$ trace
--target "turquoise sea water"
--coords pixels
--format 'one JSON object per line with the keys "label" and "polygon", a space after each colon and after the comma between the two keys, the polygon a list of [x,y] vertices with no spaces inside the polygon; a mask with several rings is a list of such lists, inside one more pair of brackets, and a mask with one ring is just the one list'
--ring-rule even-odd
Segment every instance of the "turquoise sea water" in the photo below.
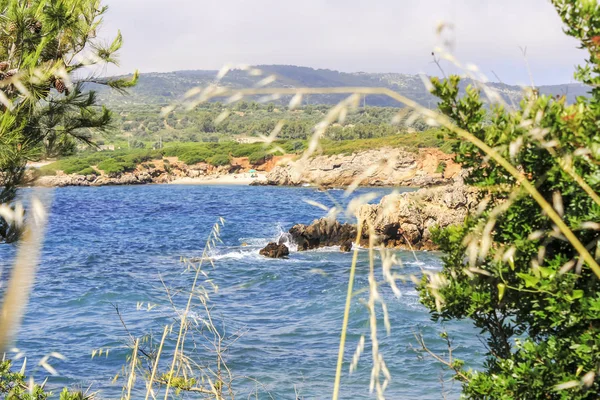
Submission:
{"label": "turquoise sea water", "polygon": [[[111,380],[126,363],[128,335],[115,310],[117,304],[131,334],[137,337],[150,333],[160,336],[164,325],[173,321],[173,312],[160,279],[169,287],[183,289],[191,285],[191,276],[179,261],[181,257],[200,257],[212,225],[222,216],[226,221],[221,233],[222,242],[210,253],[216,268],[206,266],[220,290],[210,297],[213,314],[229,333],[242,333],[227,353],[228,365],[236,377],[236,398],[244,398],[258,390],[258,398],[294,399],[296,395],[308,399],[323,399],[331,397],[351,256],[333,248],[300,253],[292,251],[288,260],[269,260],[258,255],[258,249],[277,238],[295,223],[307,223],[323,215],[323,211],[302,201],[307,198],[331,206],[333,198],[346,205],[342,191],[319,192],[311,188],[243,187],[149,185],[134,187],[65,188],[53,190],[49,227],[35,287],[16,346],[28,359],[28,372],[46,354],[55,351],[67,356],[66,360],[50,360],[60,375],[49,379],[48,386],[54,388],[66,385],[98,390],[101,398],[120,398],[122,381],[112,385]],[[387,337],[380,314],[378,335],[392,378],[385,397],[392,399],[442,399],[442,389],[449,393],[448,398],[457,398],[458,385],[440,384],[441,366],[429,359],[420,360],[410,346],[415,344],[414,333],[421,330],[431,350],[443,353],[446,347],[439,338],[440,326],[431,322],[426,311],[420,304],[413,284],[409,281],[399,284],[403,296],[397,297],[385,286],[380,289],[388,306],[392,330]],[[342,386],[342,399],[375,398],[369,393],[370,357],[368,314],[363,304],[367,293],[355,297],[352,306]],[[456,356],[475,366],[481,359],[482,348],[473,329],[467,323],[445,325],[454,340]],[[402,274],[420,274],[421,269],[440,269],[439,253],[427,252],[397,252],[403,263]],[[367,343],[357,371],[350,376],[347,367],[361,335],[367,335]],[[355,285],[356,290],[367,287],[368,260],[366,251],[361,249]],[[0,255],[3,278],[7,276],[15,250],[12,246],[2,245]],[[91,358],[92,350],[109,347],[108,356]],[[151,311],[136,309],[139,302],[155,304]],[[390,192],[386,189],[376,191],[380,196]],[[207,355],[197,350],[200,359]],[[137,391],[134,398],[144,397]],[[23,360],[15,362],[18,369]]]}

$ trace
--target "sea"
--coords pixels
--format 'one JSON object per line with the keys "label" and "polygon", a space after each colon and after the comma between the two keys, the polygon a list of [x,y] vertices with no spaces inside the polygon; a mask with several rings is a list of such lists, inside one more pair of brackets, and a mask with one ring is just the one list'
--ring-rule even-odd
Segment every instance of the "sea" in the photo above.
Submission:
{"label": "sea", "polygon": [[[408,189],[359,189],[349,196],[340,190],[320,191],[313,188],[226,186],[145,185],[137,186],[78,187],[22,190],[21,195],[26,204],[31,196],[41,197],[48,208],[49,218],[41,260],[25,317],[9,356],[18,371],[26,360],[26,372],[39,383],[47,378],[46,388],[53,391],[55,398],[64,386],[96,393],[99,399],[120,399],[131,362],[133,342],[139,338],[139,347],[149,353],[157,349],[166,325],[174,325],[173,332],[167,334],[160,365],[165,371],[173,358],[173,343],[198,267],[202,264],[188,319],[190,325],[184,346],[189,377],[200,368],[216,371],[215,336],[210,326],[219,334],[222,358],[232,376],[231,394],[240,399],[326,399],[332,396],[346,296],[353,253],[342,253],[337,246],[299,253],[292,245],[288,259],[266,259],[258,251],[271,241],[286,240],[286,231],[296,223],[308,223],[325,215],[330,207],[344,208],[354,199],[372,193],[370,202],[377,202],[383,195]],[[395,252],[398,293],[383,282],[380,253],[375,252],[374,263],[379,294],[386,307],[391,330],[386,330],[382,305],[376,302],[378,348],[390,373],[384,396],[389,399],[457,399],[461,389],[443,365],[420,351],[416,336],[422,335],[429,350],[447,358],[447,342],[439,336],[445,330],[452,340],[452,356],[464,360],[469,368],[480,369],[485,351],[478,332],[467,321],[433,322],[427,309],[421,305],[411,277],[441,269],[441,253],[399,251]],[[368,305],[369,249],[359,249],[343,364],[340,399],[369,399],[377,397],[370,387],[373,362]],[[4,291],[17,246],[0,244],[1,295]],[[146,392],[140,370],[131,398],[144,398]],[[351,374],[350,367],[363,337],[365,345]],[[140,352],[141,371],[145,365]]]}

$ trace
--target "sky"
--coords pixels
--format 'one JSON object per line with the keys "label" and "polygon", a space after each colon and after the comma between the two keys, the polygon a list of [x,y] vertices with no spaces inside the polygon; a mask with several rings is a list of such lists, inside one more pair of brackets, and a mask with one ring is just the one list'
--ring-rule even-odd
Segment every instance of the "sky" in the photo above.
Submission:
{"label": "sky", "polygon": [[[445,41],[452,42],[452,53],[460,63],[476,65],[490,80],[523,85],[531,83],[531,76],[536,85],[569,83],[573,81],[574,66],[583,62],[585,53],[577,48],[577,41],[562,33],[562,23],[549,0],[202,0],[104,0],[109,7],[101,33],[102,37],[108,39],[120,29],[124,37],[119,67],[106,69],[107,74],[129,73],[137,69],[143,72],[168,72],[177,70],[204,69],[218,70],[226,64],[287,64],[330,69],[348,72],[383,72],[440,74],[432,60],[431,51]],[[440,21],[454,28],[444,30],[441,37],[435,33]],[[446,72],[453,72],[453,66],[445,60],[442,65]]]}

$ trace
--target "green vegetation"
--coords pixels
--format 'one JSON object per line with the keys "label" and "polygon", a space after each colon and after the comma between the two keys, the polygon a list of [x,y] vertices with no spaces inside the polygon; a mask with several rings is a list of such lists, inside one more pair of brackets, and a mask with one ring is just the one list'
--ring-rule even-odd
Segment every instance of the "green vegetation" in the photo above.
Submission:
{"label": "green vegetation", "polygon": [[265,151],[260,150],[252,153],[248,156],[249,162],[253,164],[255,164],[264,163],[270,155],[265,152]]}
{"label": "green vegetation", "polygon": [[442,274],[424,278],[420,287],[421,299],[436,320],[468,319],[485,334],[488,352],[483,372],[467,370],[460,359],[450,359],[447,364],[463,386],[463,393],[467,398],[484,399],[597,399],[600,395],[600,269],[598,262],[600,199],[597,194],[600,190],[600,134],[597,127],[600,116],[600,6],[596,1],[578,0],[554,0],[553,4],[567,26],[566,33],[578,39],[590,55],[586,65],[577,69],[576,78],[592,88],[591,98],[579,97],[575,105],[568,105],[564,98],[541,96],[535,92],[521,102],[519,110],[511,114],[499,106],[493,109],[493,124],[484,124],[485,111],[477,90],[470,87],[464,97],[459,96],[457,76],[442,81],[433,78],[434,94],[441,99],[440,110],[457,125],[447,132],[468,138],[455,144],[456,160],[472,170],[466,182],[481,188],[481,212],[472,214],[465,224],[436,232],[435,239],[444,253]]}
{"label": "green vegetation", "polygon": [[[241,101],[234,106],[227,118],[218,124],[214,121],[226,108],[222,103],[209,103],[203,104],[192,110],[176,110],[165,117],[160,114],[160,106],[129,106],[116,112],[113,135],[114,140],[123,141],[133,138],[130,143],[131,147],[143,145],[142,141],[153,144],[160,139],[164,142],[217,142],[221,140],[230,140],[238,136],[248,136],[269,135],[280,121],[284,122],[278,137],[282,139],[306,139],[311,136],[315,125],[324,118],[329,109],[328,105],[310,105],[294,110],[289,110],[284,106],[265,105],[254,102]],[[343,125],[336,124],[328,129],[327,137],[333,140],[345,140],[371,138],[388,136],[403,132],[408,128],[420,131],[428,128],[421,118],[408,121],[409,111],[390,107],[366,107],[348,115]],[[395,117],[406,124],[396,126],[390,124]],[[405,123],[410,122],[410,127]]]}
{"label": "green vegetation", "polygon": [[80,174],[84,175],[97,173],[91,167],[96,166],[101,170],[108,174],[117,174],[122,172],[133,171],[138,165],[151,160],[162,158],[162,152],[151,150],[122,150],[113,152],[109,151],[81,153],[80,155],[65,158],[40,168],[41,175],[53,175],[60,170],[67,174]]}
{"label": "green vegetation", "polygon": [[[233,157],[248,157],[250,164],[260,164],[266,162],[272,155],[293,154],[299,154],[307,148],[307,140],[279,140],[266,147],[264,143],[238,143],[233,141],[213,143],[169,143],[163,148],[158,150],[140,149],[121,149],[114,151],[89,151],[80,153],[75,156],[67,157],[45,166],[40,169],[40,175],[53,175],[58,171],[62,171],[67,174],[95,174],[94,166],[105,173],[111,175],[133,171],[138,165],[167,157],[176,157],[182,162],[188,165],[204,162],[217,166],[228,165]],[[342,154],[350,154],[361,151],[386,147],[402,147],[412,152],[425,147],[438,147],[447,152],[451,150],[453,141],[440,139],[440,130],[429,130],[424,132],[418,132],[397,134],[393,136],[370,139],[359,139],[338,141],[327,139],[321,141],[322,150],[321,154],[329,155]]]}
{"label": "green vegetation", "polygon": [[[67,0],[57,1],[33,0],[25,2],[18,0],[5,0],[0,2],[0,14],[2,18],[2,28],[0,32],[0,88],[2,92],[0,119],[0,204],[9,204],[15,199],[17,186],[23,182],[26,162],[44,156],[54,156],[74,153],[76,142],[90,143],[91,137],[90,132],[103,133],[111,121],[111,113],[105,107],[98,107],[96,94],[83,88],[86,80],[78,79],[76,84],[71,83],[75,73],[87,66],[77,61],[84,52],[87,60],[93,60],[91,67],[115,62],[117,53],[123,41],[120,34],[110,43],[96,39],[96,32],[106,10],[97,0]],[[0,217],[0,241],[13,241],[18,239],[19,233],[15,226]],[[99,85],[121,90],[134,84],[138,76],[134,76],[131,82],[121,79],[88,79]],[[80,166],[73,164],[71,168],[81,170]]]}
{"label": "green vegetation", "polygon": [[[424,106],[434,105],[435,98],[425,88],[419,76],[399,73],[346,73],[333,70],[319,69],[289,65],[261,65],[257,67],[264,72],[261,76],[249,76],[248,71],[234,70],[229,72],[221,81],[224,86],[232,88],[245,88],[252,87],[264,77],[274,74],[279,78],[269,86],[276,87],[294,86],[319,87],[387,87],[406,96]],[[105,93],[100,87],[101,97],[112,108],[119,106],[132,106],[165,105],[174,103],[193,87],[206,87],[213,83],[218,71],[198,70],[194,71],[179,71],[163,73],[143,73],[138,85],[131,90],[131,96],[123,97],[109,92]],[[567,102],[573,102],[577,96],[586,95],[587,87],[576,83],[558,85],[540,86],[540,93],[551,95],[567,94]],[[507,103],[517,102],[523,97],[520,86],[489,82],[489,86],[499,90],[501,95]],[[304,104],[322,104],[333,105],[344,99],[344,95],[314,94],[304,99]],[[371,95],[365,99],[366,106],[389,107],[403,107],[399,102],[385,96]],[[280,108],[291,100],[289,96],[283,96],[274,104],[266,105],[270,108]],[[462,84],[462,92],[467,84]]]}
{"label": "green vegetation", "polygon": [[[11,360],[0,361],[0,395],[7,400],[45,400],[52,396],[52,392],[46,392],[42,386],[35,384],[30,392],[29,384],[26,382],[26,378],[22,373],[18,373],[11,371]],[[71,392],[65,388],[60,394],[59,400],[91,400],[93,397],[80,392]]]}
{"label": "green vegetation", "polygon": [[438,165],[435,172],[438,173],[443,174],[445,172],[447,165],[445,161],[441,161]]}
{"label": "green vegetation", "polygon": [[451,152],[454,140],[446,140],[441,137],[441,132],[436,129],[431,129],[423,132],[405,133],[387,137],[368,139],[360,139],[339,141],[327,140],[322,140],[321,145],[323,149],[323,154],[329,155],[340,154],[351,154],[356,152],[385,147],[400,147],[410,151],[416,151],[420,148],[424,148],[431,147],[438,148],[447,153]]}
{"label": "green vegetation", "polygon": [[228,165],[230,162],[230,157],[224,154],[216,154],[208,159],[207,161],[211,164],[215,166],[221,166]]}

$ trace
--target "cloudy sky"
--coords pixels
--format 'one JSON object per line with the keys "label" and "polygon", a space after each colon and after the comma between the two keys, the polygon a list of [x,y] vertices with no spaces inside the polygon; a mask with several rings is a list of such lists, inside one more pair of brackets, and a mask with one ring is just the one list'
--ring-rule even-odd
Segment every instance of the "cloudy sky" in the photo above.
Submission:
{"label": "cloudy sky", "polygon": [[527,47],[527,58],[536,84],[554,84],[571,82],[574,65],[582,62],[585,54],[576,48],[578,42],[562,33],[562,24],[548,0],[217,0],[104,0],[110,6],[102,33],[107,38],[120,28],[125,38],[120,69],[109,69],[108,73],[123,73],[138,69],[142,72],[164,72],[186,69],[218,69],[228,63],[267,64],[290,64],[347,71],[418,73],[438,74],[437,69],[431,61],[431,51],[440,41],[435,28],[441,20],[454,25],[454,32],[446,31],[444,38],[454,41],[454,54],[463,64],[474,63],[493,81],[495,72],[505,83],[526,84],[530,81],[521,48]]}

